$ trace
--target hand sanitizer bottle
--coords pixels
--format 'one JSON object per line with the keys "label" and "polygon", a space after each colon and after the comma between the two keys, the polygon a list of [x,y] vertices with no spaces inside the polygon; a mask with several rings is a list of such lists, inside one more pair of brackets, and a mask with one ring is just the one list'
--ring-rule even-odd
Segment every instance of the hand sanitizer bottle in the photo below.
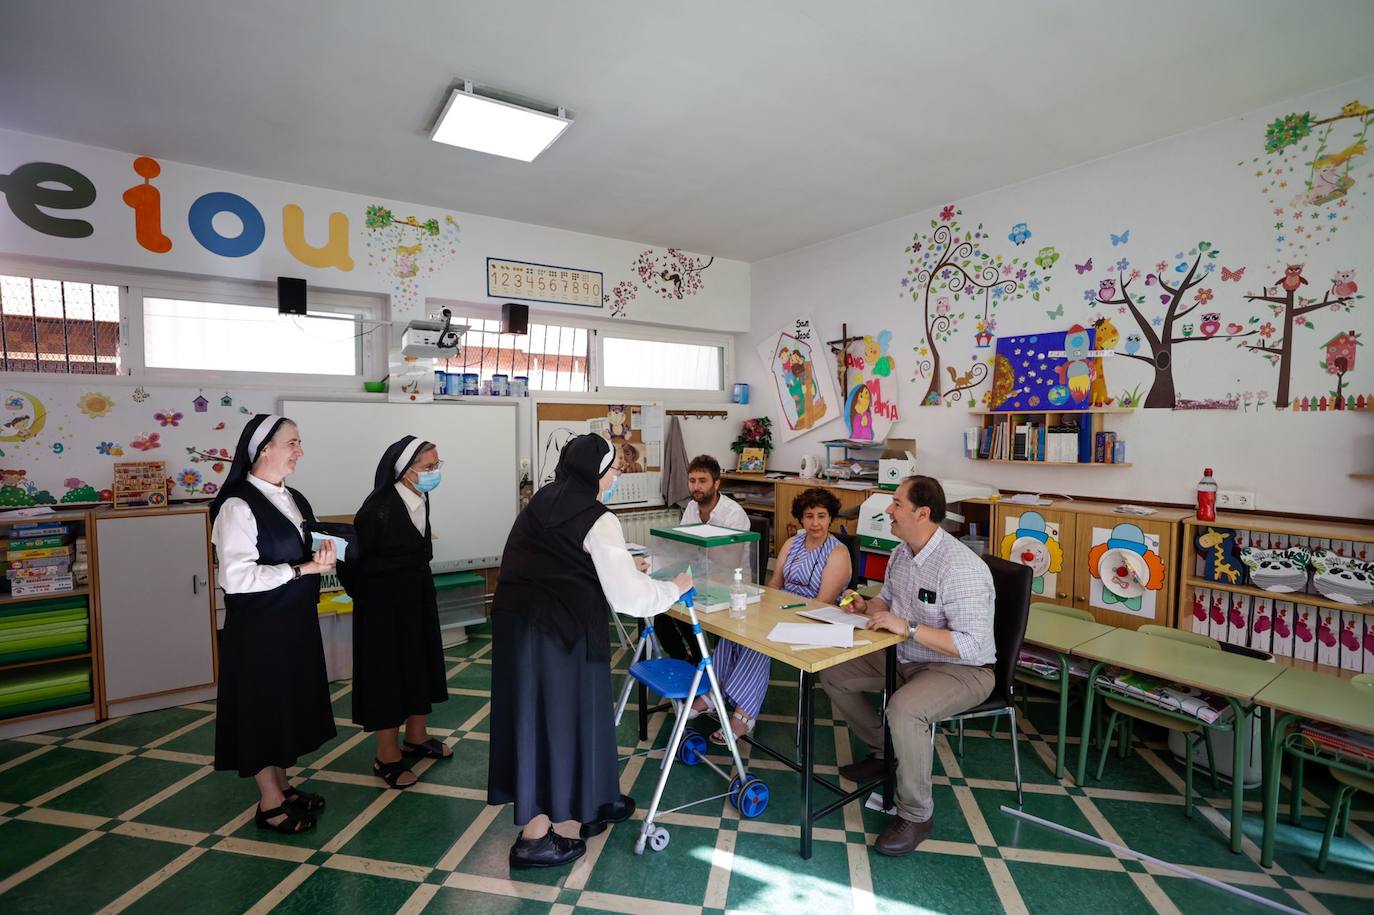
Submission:
{"label": "hand sanitizer bottle", "polygon": [[743,579],[742,568],[735,568],[730,591],[730,600],[729,617],[733,619],[742,619],[746,617],[747,599],[747,593]]}

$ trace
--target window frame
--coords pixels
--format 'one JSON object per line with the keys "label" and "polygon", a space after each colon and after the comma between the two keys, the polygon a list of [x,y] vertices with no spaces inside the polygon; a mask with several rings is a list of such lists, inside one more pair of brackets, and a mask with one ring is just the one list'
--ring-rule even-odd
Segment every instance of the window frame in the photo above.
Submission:
{"label": "window frame", "polygon": [[[687,400],[704,403],[727,403],[731,401],[734,379],[734,335],[655,326],[615,324],[601,327],[595,338],[597,392],[626,400]],[[705,389],[609,386],[604,383],[604,339],[608,337],[720,347],[721,351],[721,389],[717,391]]]}
{"label": "window frame", "polygon": [[119,291],[120,324],[119,357],[122,370],[118,375],[93,376],[51,372],[5,372],[12,377],[45,381],[85,379],[92,377],[119,378],[160,385],[200,387],[211,381],[216,385],[270,389],[275,391],[361,393],[361,381],[378,379],[387,373],[390,334],[383,328],[389,323],[389,300],[383,293],[341,292],[311,288],[311,305],[323,305],[325,310],[357,314],[370,332],[361,338],[361,370],[353,375],[326,375],[271,372],[237,372],[202,369],[149,368],[145,362],[143,301],[145,297],[193,300],[276,308],[275,285],[268,282],[227,278],[198,279],[159,272],[0,256],[0,273],[58,281],[116,286]]}

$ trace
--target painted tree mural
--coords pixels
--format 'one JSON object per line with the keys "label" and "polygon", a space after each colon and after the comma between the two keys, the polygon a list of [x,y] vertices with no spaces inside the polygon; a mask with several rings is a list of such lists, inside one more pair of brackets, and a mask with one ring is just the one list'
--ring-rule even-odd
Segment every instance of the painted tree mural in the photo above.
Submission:
{"label": "painted tree mural", "polygon": [[[1253,336],[1260,331],[1232,322],[1222,325],[1220,312],[1203,311],[1199,321],[1184,323],[1183,319],[1200,308],[1208,307],[1215,297],[1214,287],[1201,285],[1212,282],[1212,268],[1221,252],[1209,241],[1201,241],[1189,251],[1177,253],[1172,260],[1160,260],[1145,278],[1145,287],[1156,287],[1163,312],[1147,318],[1147,304],[1151,293],[1132,293],[1130,284],[1140,277],[1141,271],[1118,269],[1116,280],[1102,280],[1095,294],[1085,291],[1092,305],[1116,305],[1120,313],[1131,315],[1141,332],[1137,335],[1128,335],[1126,348],[1113,351],[1119,356],[1146,363],[1154,369],[1155,377],[1143,403],[1144,408],[1172,409],[1175,404],[1174,347],[1190,343],[1232,339]],[[1258,324],[1258,318],[1251,318],[1249,324]]]}
{"label": "painted tree mural", "polygon": [[1280,337],[1271,339],[1276,329],[1268,322],[1260,328],[1261,338],[1259,344],[1245,344],[1241,348],[1262,355],[1278,368],[1278,378],[1273,402],[1276,408],[1283,409],[1289,405],[1291,373],[1295,346],[1294,331],[1299,328],[1315,332],[1316,326],[1311,315],[1324,309],[1348,314],[1353,311],[1357,300],[1364,297],[1353,282],[1342,283],[1340,273],[1320,300],[1299,294],[1302,285],[1310,285],[1303,274],[1304,264],[1291,264],[1277,281],[1277,285],[1268,288],[1261,294],[1246,294],[1246,300],[1266,302],[1279,324]]}
{"label": "painted tree mural", "polygon": [[1028,295],[1037,301],[1049,290],[1048,271],[1059,255],[1047,256],[1043,249],[1037,262],[991,254],[983,247],[989,236],[982,224],[961,234],[957,219],[963,212],[951,205],[942,208],[937,219],[930,220],[930,234],[916,233],[906,251],[910,255],[907,273],[901,281],[903,295],[919,305],[923,316],[924,341],[916,349],[916,380],[928,381],[920,405],[952,404],[987,378],[988,365],[975,359],[966,371],[946,364],[939,347],[950,342],[967,316],[967,307],[982,305],[988,322],[996,306]]}

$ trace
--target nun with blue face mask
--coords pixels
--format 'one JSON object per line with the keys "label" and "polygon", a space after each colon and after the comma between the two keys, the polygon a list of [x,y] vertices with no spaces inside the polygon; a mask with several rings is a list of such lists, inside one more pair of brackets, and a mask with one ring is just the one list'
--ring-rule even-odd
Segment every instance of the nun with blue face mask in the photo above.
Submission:
{"label": "nun with blue face mask", "polygon": [[440,484],[442,462],[435,445],[408,435],[387,448],[375,472],[374,489],[354,517],[356,557],[351,549],[340,573],[354,600],[354,668],[352,711],[355,723],[378,736],[373,773],[393,788],[407,788],[416,781],[406,759],[448,759],[453,750],[428,734],[426,717],[434,704],[448,699],[446,676],[431,563],[430,493]]}
{"label": "nun with blue face mask", "polygon": [[609,612],[647,618],[664,611],[693,585],[685,573],[671,582],[651,579],[628,552],[620,521],[606,506],[622,471],[615,463],[616,450],[602,437],[590,433],[569,440],[560,453],[554,481],[540,488],[517,518],[504,548],[492,613],[492,655],[488,804],[512,804],[515,824],[522,828],[508,855],[511,869],[564,866],[585,853],[585,839],[632,815],[635,801],[620,794],[610,662]]}

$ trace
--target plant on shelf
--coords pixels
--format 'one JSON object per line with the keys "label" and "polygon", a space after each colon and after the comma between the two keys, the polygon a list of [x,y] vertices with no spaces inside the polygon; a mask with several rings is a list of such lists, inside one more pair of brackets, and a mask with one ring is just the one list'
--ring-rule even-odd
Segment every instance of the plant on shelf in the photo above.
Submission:
{"label": "plant on shelf", "polygon": [[766,453],[771,452],[773,445],[771,435],[771,419],[766,417],[745,420],[738,436],[731,446],[731,450],[738,455],[748,448],[762,449]]}

